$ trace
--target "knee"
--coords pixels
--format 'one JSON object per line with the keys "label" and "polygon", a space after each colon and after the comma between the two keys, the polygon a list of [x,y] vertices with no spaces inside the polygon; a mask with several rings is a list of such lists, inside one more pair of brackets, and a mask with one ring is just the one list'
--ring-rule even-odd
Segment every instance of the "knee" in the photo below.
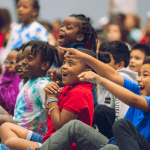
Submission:
{"label": "knee", "polygon": [[94,118],[97,118],[98,116],[102,116],[100,117],[105,116],[106,112],[107,114],[108,109],[106,108],[109,108],[105,105],[97,105],[94,110]]}
{"label": "knee", "polygon": [[16,142],[16,138],[12,137],[14,138],[10,138],[4,142],[4,145],[8,147],[13,147],[11,146],[19,143]]}
{"label": "knee", "polygon": [[106,145],[99,150],[119,150],[119,147],[115,145],[109,144]]}
{"label": "knee", "polygon": [[129,122],[129,120],[123,118],[121,119],[117,120],[119,121],[114,122],[113,126],[112,127],[112,132],[115,133],[119,131],[119,130],[124,128],[125,124]]}
{"label": "knee", "polygon": [[2,133],[2,131],[6,130],[7,128],[7,131],[10,127],[11,129],[11,124],[7,122],[3,123],[0,127],[0,133]]}
{"label": "knee", "polygon": [[81,130],[79,129],[83,129],[85,125],[84,123],[78,120],[71,120],[71,122],[70,120],[68,124],[65,125],[67,125],[67,129],[68,129],[70,133],[77,133]]}

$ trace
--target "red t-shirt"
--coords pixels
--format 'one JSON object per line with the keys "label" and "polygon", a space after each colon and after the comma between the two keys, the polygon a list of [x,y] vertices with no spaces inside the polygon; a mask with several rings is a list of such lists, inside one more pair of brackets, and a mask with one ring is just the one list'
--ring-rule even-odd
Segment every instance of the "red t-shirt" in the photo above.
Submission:
{"label": "red t-shirt", "polygon": [[143,43],[148,44],[150,43],[150,37],[143,37],[139,42],[139,43]]}
{"label": "red t-shirt", "polygon": [[[71,86],[67,86],[67,85],[62,89],[61,94],[59,97],[59,101],[58,104],[61,113],[62,109],[65,109],[74,113],[74,114],[78,115],[78,120],[79,120],[91,126],[92,126],[94,110],[93,99],[92,90],[93,86],[88,82],[83,82],[81,83],[75,84]],[[47,123],[48,131],[44,137],[43,138],[43,142],[44,142],[56,131],[53,126],[50,115],[48,115]],[[73,150],[78,149],[75,145],[75,143],[73,143],[71,147],[68,149]]]}

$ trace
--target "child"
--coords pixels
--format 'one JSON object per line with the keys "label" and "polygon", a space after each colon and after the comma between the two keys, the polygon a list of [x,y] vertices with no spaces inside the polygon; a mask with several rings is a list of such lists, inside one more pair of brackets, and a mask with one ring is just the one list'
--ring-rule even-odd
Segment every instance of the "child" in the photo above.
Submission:
{"label": "child", "polygon": [[[48,42],[36,41],[30,41],[24,46],[23,51],[24,58],[22,62],[24,75],[28,77],[29,77],[29,81],[25,84],[18,95],[16,103],[14,112],[14,116],[11,122],[15,123],[15,122],[19,125],[24,127],[28,129],[30,129],[43,135],[45,135],[46,125],[46,119],[45,112],[42,105],[45,99],[44,90],[44,86],[50,81],[48,77],[45,76],[47,71],[55,59],[55,55],[57,50],[52,46],[49,45]],[[3,121],[7,123],[7,120]]]}
{"label": "child", "polygon": [[7,53],[13,49],[16,48],[20,47],[21,45],[30,41],[31,40],[37,40],[48,41],[49,38],[47,30],[40,24],[36,21],[40,7],[39,6],[38,0],[20,0],[18,1],[17,12],[20,23],[22,24],[16,25],[12,28],[11,35],[11,36],[6,47],[7,51]]}
{"label": "child", "polygon": [[4,64],[6,69],[3,74],[1,78],[0,87],[0,104],[9,114],[13,116],[14,112],[15,105],[17,97],[19,93],[19,89],[18,87],[21,80],[18,75],[15,71],[15,67],[16,59],[18,52],[19,51],[13,50],[7,55],[6,61],[5,59]]}
{"label": "child", "polygon": [[[71,48],[71,47],[76,48],[85,48],[93,50],[95,52],[96,52],[97,42],[97,36],[96,32],[92,26],[90,22],[90,18],[89,18],[82,14],[76,15],[77,14],[73,14],[66,18],[63,23],[61,29],[60,27],[59,34],[58,45],[61,46]],[[97,98],[94,86],[93,88],[93,92],[94,102],[95,104],[97,102]],[[56,75],[59,76],[61,75],[59,74],[60,75],[57,74],[61,72],[57,69],[56,71]],[[53,69],[50,70],[53,71]]]}
{"label": "child", "polygon": [[141,40],[142,36],[142,32],[140,30],[141,19],[139,15],[135,14],[131,14],[130,13],[126,14],[124,22],[124,24],[130,33],[130,38],[134,40],[135,42],[139,42],[137,41]]}
{"label": "child", "polygon": [[[59,90],[59,86],[54,82],[52,82],[48,83],[45,87],[46,93],[46,98],[45,100],[46,106],[49,110],[48,118],[47,122],[48,130],[47,134],[42,138],[45,142],[55,131],[59,129],[66,123],[71,120],[76,119],[80,120],[85,123],[91,126],[92,126],[93,116],[93,106],[92,85],[88,82],[80,82],[78,78],[78,75],[82,72],[86,71],[91,70],[88,66],[79,59],[74,59],[66,58],[61,68],[62,74],[62,81],[65,86],[61,91],[61,95],[60,92],[56,93],[55,92]],[[1,136],[3,143],[11,149],[18,149],[25,150],[30,147],[34,148],[39,147],[39,144],[35,142],[42,142],[38,140],[34,142],[30,142],[32,141],[36,134],[21,127],[19,127],[15,125],[6,123],[1,126],[2,132],[2,129],[4,125],[7,129],[7,137],[1,132]],[[89,50],[85,49],[81,49],[79,50],[83,52],[96,58],[96,54]],[[78,148],[74,145],[69,149],[76,149]],[[36,139],[41,139],[41,135],[37,135]],[[19,138],[14,138],[17,136],[12,136],[12,133],[16,134]],[[21,143],[16,145],[16,141],[17,142]],[[30,140],[32,140],[31,141],[27,141],[24,139]],[[7,139],[8,135],[10,137]],[[53,90],[54,92],[55,94],[53,94]],[[8,132],[9,129],[10,132]],[[59,103],[58,101],[59,98]]]}
{"label": "child", "polygon": [[78,48],[83,48],[91,49],[95,52],[97,44],[97,37],[96,32],[92,26],[90,22],[90,18],[88,18],[85,16],[81,14],[78,15],[74,14],[66,18],[63,23],[62,26],[59,31],[59,37],[58,42],[59,46],[71,48],[71,47]]}
{"label": "child", "polygon": [[141,68],[143,64],[143,59],[144,61],[145,56],[150,56],[150,46],[148,44],[138,43],[139,44],[135,44],[132,48],[130,55],[130,58],[129,69],[138,73],[139,76],[140,74]]}
{"label": "child", "polygon": [[[128,107],[127,105],[123,103],[108,91],[100,85],[98,83],[97,87],[98,99],[98,104],[100,104],[95,107],[94,115],[94,119],[93,124],[96,124],[100,132],[107,137],[110,138],[112,137],[111,129],[114,122],[114,121],[124,117],[128,109]],[[137,77],[137,74],[134,72],[126,68],[128,66],[130,57],[130,53],[128,47],[123,43],[119,41],[113,41],[109,42],[103,42],[100,47],[99,51],[102,52],[106,52],[110,53],[111,58],[111,62],[107,64],[116,70],[123,76],[129,79],[134,80],[136,81]],[[98,57],[98,59],[100,55],[99,53]]]}
{"label": "child", "polygon": [[128,42],[128,37],[129,33],[127,29],[122,25],[112,22],[110,22],[107,27],[107,37],[109,41],[117,41]]}
{"label": "child", "polygon": [[19,90],[20,92],[22,88],[29,79],[29,77],[25,76],[23,70],[22,62],[23,58],[23,53],[22,49],[24,45],[25,47],[25,44],[23,44],[20,49],[21,49],[18,53],[18,54],[16,58],[16,63],[15,70],[18,75],[20,79],[24,79],[20,82],[19,86]]}
{"label": "child", "polygon": [[[150,108],[149,103],[150,90],[149,83],[149,74],[150,58],[146,57],[143,63],[143,65],[141,69],[141,74],[137,81],[138,81],[138,84],[133,82],[130,80],[122,76],[116,71],[111,67],[85,54],[74,49],[60,48],[66,51],[68,51],[65,56],[65,57],[82,59],[85,63],[93,68],[101,77],[94,73],[83,73],[79,75],[80,81],[90,81],[95,83],[100,84],[109,91],[115,96],[123,102],[130,106],[131,106],[128,110],[127,115],[126,113],[125,119],[118,120],[113,127],[113,133],[115,137],[116,141],[116,143],[114,139],[108,143],[118,144],[119,149],[142,149],[147,150],[150,148],[149,141],[150,143],[149,117]],[[99,138],[99,143],[103,145],[107,143],[106,140],[105,143],[100,143],[103,139]],[[96,135],[95,138],[97,138]]]}

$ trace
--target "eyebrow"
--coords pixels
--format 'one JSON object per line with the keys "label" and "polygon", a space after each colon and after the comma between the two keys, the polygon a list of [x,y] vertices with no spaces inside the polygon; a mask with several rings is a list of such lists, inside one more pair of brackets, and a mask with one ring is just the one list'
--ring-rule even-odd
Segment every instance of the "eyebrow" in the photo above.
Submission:
{"label": "eyebrow", "polygon": [[143,73],[149,73],[149,71],[143,71]]}

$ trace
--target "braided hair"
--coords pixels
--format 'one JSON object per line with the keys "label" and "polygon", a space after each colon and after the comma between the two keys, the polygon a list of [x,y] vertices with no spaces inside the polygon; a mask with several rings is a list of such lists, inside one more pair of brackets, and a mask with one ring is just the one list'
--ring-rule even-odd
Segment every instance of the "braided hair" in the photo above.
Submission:
{"label": "braided hair", "polygon": [[[22,49],[24,53],[24,49],[28,46],[29,46],[33,47],[31,49],[31,55],[32,53],[35,57],[36,55],[36,54],[40,52],[41,54],[42,62],[46,62],[49,61],[50,63],[50,65],[48,69],[50,68],[54,61],[55,64],[58,60],[59,63],[59,61],[58,52],[56,48],[53,46],[52,46],[47,42],[40,41],[36,40],[37,41],[32,40],[31,41],[24,45],[24,47]],[[57,58],[57,61],[56,60]]]}
{"label": "braided hair", "polygon": [[90,20],[91,19],[82,14],[76,15],[78,14],[73,14],[71,15],[70,16],[70,17],[74,17],[80,20],[81,22],[81,28],[80,32],[84,35],[84,39],[83,41],[84,43],[89,40],[90,40],[90,49],[92,49],[95,53],[96,51],[97,45],[97,41],[98,37],[97,39],[97,34],[95,30],[92,26]]}

